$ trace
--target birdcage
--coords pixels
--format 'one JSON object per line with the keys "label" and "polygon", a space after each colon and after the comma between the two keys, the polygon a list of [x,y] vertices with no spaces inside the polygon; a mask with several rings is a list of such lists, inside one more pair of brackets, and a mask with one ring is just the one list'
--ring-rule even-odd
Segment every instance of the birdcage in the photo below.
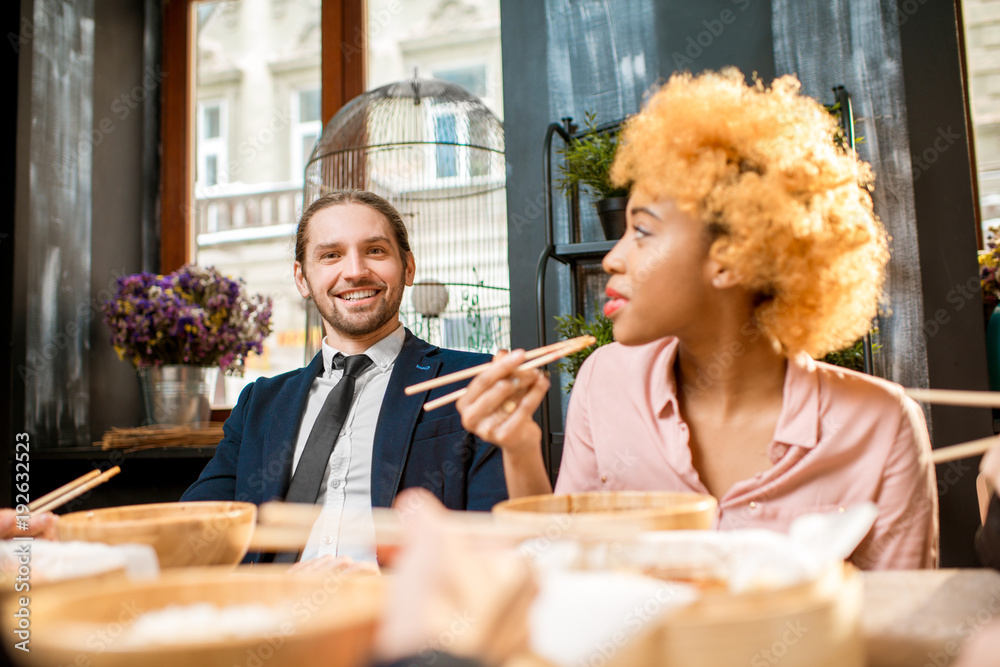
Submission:
{"label": "birdcage", "polygon": [[[510,312],[503,126],[497,117],[476,97],[456,84],[436,79],[415,78],[377,88],[353,99],[328,123],[305,169],[305,206],[330,191],[352,188],[374,191],[395,205],[406,224],[416,263],[414,286],[406,291],[401,309],[402,320],[415,334],[435,344],[455,349],[490,352],[509,347]],[[314,308],[309,308],[310,353],[318,349],[320,318]]]}

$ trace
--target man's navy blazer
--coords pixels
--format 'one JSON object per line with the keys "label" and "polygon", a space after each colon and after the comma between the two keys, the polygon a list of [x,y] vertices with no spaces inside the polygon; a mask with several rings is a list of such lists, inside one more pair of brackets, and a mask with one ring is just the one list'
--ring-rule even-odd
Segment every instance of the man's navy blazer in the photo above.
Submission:
{"label": "man's navy blazer", "polygon": [[[377,422],[372,457],[371,497],[374,507],[390,507],[398,491],[411,487],[424,487],[436,495],[447,508],[461,510],[487,510],[507,497],[500,450],[464,431],[454,403],[430,412],[422,410],[423,403],[462,387],[461,383],[407,397],[403,391],[407,386],[489,361],[488,355],[443,349],[425,342],[406,330],[404,342],[393,368]],[[236,500],[257,503],[283,498],[290,483],[293,455],[301,420],[314,379],[324,371],[321,352],[305,368],[256,381],[245,388],[224,427],[224,436],[214,456],[195,483],[184,494],[180,500]]]}

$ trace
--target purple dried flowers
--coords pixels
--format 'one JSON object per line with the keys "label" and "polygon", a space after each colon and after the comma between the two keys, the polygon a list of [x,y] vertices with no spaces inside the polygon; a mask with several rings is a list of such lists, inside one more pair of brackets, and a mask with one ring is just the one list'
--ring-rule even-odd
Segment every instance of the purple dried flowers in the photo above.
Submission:
{"label": "purple dried flowers", "polygon": [[225,277],[215,269],[187,265],[166,276],[142,273],[119,278],[116,296],[103,304],[104,319],[112,334],[111,341],[120,358],[130,360],[136,368],[172,364],[187,364],[199,366],[217,366],[225,372],[242,375],[246,357],[251,352],[262,353],[264,340],[271,331],[272,300],[263,295],[247,295],[243,281]]}
{"label": "purple dried flowers", "polygon": [[998,234],[1000,228],[990,227],[986,242],[986,249],[979,252],[979,270],[985,313],[990,313],[1000,302],[1000,247],[998,247]]}

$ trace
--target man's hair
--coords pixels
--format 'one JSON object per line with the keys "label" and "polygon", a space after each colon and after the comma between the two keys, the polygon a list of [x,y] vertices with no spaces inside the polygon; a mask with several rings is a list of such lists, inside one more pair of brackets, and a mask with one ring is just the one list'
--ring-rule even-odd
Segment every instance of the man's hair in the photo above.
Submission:
{"label": "man's hair", "polygon": [[368,191],[353,189],[332,192],[323,196],[312,203],[303,213],[297,228],[295,240],[295,260],[302,266],[304,271],[309,222],[316,213],[324,209],[339,205],[356,204],[366,206],[382,215],[388,223],[395,238],[404,266],[407,260],[407,254],[411,252],[407,230],[399,212],[392,204],[380,196]]}
{"label": "man's hair", "polygon": [[719,73],[675,74],[625,126],[610,175],[615,185],[630,185],[655,199],[672,199],[680,209],[702,223],[711,241],[710,257],[737,274],[742,285],[756,295],[756,324],[789,354],[802,350],[817,358],[851,344],[869,329],[881,294],[888,254],[886,231],[874,213],[869,189],[873,177],[870,167],[842,145],[836,120],[817,102],[801,94],[797,78],[783,75],[768,90],[759,81],[747,86],[741,73],[730,68]]}

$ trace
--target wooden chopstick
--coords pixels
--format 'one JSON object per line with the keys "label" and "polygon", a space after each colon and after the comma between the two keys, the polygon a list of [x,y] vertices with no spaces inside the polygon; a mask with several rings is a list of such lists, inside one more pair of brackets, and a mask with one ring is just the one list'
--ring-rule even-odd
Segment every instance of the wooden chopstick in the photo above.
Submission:
{"label": "wooden chopstick", "polygon": [[[920,402],[935,404],[970,407],[1000,407],[1000,392],[964,390],[906,388],[905,393],[910,397]],[[995,445],[1000,444],[1000,440],[996,436],[982,438],[933,450],[932,455],[932,460],[935,464],[948,462],[983,454]]]}
{"label": "wooden chopstick", "polygon": [[92,477],[88,480],[83,479],[88,476],[86,475],[70,483],[74,485],[70,490],[63,494],[53,498],[35,508],[31,509],[32,514],[45,512],[53,510],[72,500],[93,488],[105,482],[119,473],[121,469],[119,466],[115,466],[96,476]]}
{"label": "wooden chopstick", "polygon": [[29,512],[34,512],[38,508],[78,486],[100,475],[101,473],[100,469],[95,469],[38,498],[31,502],[27,506]]}
{"label": "wooden chopstick", "polygon": [[973,407],[1000,407],[1000,392],[961,390],[906,388],[905,393],[912,398],[920,402],[936,404]]}
{"label": "wooden chopstick", "polygon": [[[270,502],[259,506],[258,523],[251,539],[250,549],[262,551],[298,551],[305,547],[315,522],[320,517],[321,507],[317,505],[299,505],[290,503]],[[544,531],[533,523],[518,524],[495,520],[493,514],[485,512],[448,511],[444,517],[444,525],[449,532],[471,539],[498,540],[515,543],[543,536]],[[403,543],[404,525],[397,510],[385,508],[373,508],[372,517],[375,533],[375,541],[378,546],[397,546]],[[589,525],[587,521],[561,529],[566,538],[585,537],[608,539],[618,536],[623,538],[634,533],[634,528],[618,527],[610,519]],[[340,526],[340,539],[345,542],[371,542],[372,533],[356,530],[348,520]]]}
{"label": "wooden chopstick", "polygon": [[[492,366],[495,362],[492,361],[429,380],[404,388],[404,394],[410,396],[476,376]],[[569,339],[525,352],[525,360],[532,360],[560,349],[565,346],[575,344],[586,339],[592,339],[588,346],[597,341],[592,337],[587,335]]]}
{"label": "wooden chopstick", "polygon": [[301,526],[305,525],[312,526],[322,513],[322,505],[274,501],[270,501],[259,505],[257,519],[258,526],[263,525]]}
{"label": "wooden chopstick", "polygon": [[[579,351],[596,343],[596,339],[592,336],[582,336],[564,342],[562,346],[547,354],[521,364],[516,370],[520,371],[540,367],[573,353]],[[427,412],[456,401],[467,392],[467,387],[440,397],[424,404],[423,409]]]}
{"label": "wooden chopstick", "polygon": [[996,436],[992,436],[950,446],[940,448],[932,451],[932,460],[935,464],[948,462],[983,454],[994,446],[1000,444],[1000,440]]}

